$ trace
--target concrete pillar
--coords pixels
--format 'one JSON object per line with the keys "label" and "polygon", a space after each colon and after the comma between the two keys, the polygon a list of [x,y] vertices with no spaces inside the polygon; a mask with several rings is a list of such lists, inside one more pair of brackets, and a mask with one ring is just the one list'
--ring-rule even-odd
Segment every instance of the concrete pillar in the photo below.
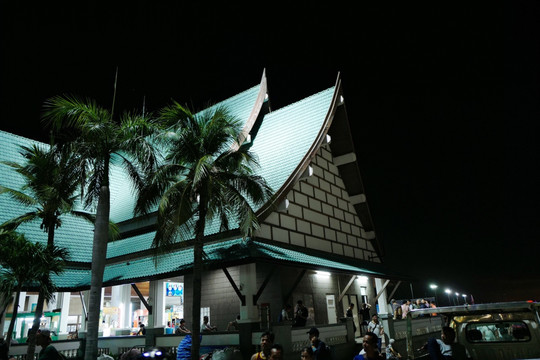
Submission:
{"label": "concrete pillar", "polygon": [[[26,292],[21,292],[20,295],[19,299],[19,303],[13,306],[18,306],[18,312],[19,314],[23,312],[27,311],[27,309],[25,309],[26,297],[27,297]],[[16,325],[14,330],[16,334],[16,338],[20,338],[22,336],[21,332],[22,326],[24,320],[21,318],[17,320]]]}
{"label": "concrete pillar", "polygon": [[81,315],[81,331],[86,332],[86,325],[87,321],[86,316],[87,318],[87,313],[85,315],[85,310],[83,309],[86,309],[86,313],[88,311],[89,305],[89,300],[90,290],[81,291],[83,304],[82,305],[83,310]]}
{"label": "concrete pillar", "polygon": [[59,328],[59,332],[63,334],[68,332],[67,329],[68,320],[70,307],[70,303],[71,293],[69,292],[62,293],[56,293],[56,307],[61,308],[61,312]]}
{"label": "concrete pillar", "polygon": [[[386,289],[384,289],[378,299],[379,309],[379,314],[387,314],[388,312],[388,302],[386,293]],[[377,295],[383,288],[384,283],[383,279],[377,278],[375,278],[376,291]]]}
{"label": "concrete pillar", "polygon": [[148,324],[144,324],[151,328],[158,327],[163,327],[166,325],[164,317],[165,301],[165,292],[164,288],[165,280],[154,280],[150,282],[148,303],[152,306],[152,314],[149,314],[148,319]]}
{"label": "concrete pillar", "polygon": [[258,309],[256,304],[253,304],[253,297],[257,292],[257,285],[256,281],[257,273],[256,266],[255,262],[250,264],[240,265],[239,268],[240,289],[241,293],[245,296],[246,300],[245,305],[240,305],[240,310],[241,322],[259,322],[259,314]]}
{"label": "concrete pillar", "polygon": [[[283,323],[273,324],[272,330],[275,336],[275,340],[274,342],[282,345],[284,349],[285,353],[285,358],[289,358],[289,357],[293,356],[292,345],[292,341],[291,332],[292,328],[290,323],[281,324]],[[297,358],[297,354],[293,354],[296,355],[295,359]],[[352,324],[351,327],[352,329]]]}
{"label": "concrete pillar", "polygon": [[391,311],[389,315],[388,306],[388,302],[386,292],[386,288],[383,289],[384,283],[383,279],[375,278],[376,291],[378,295],[382,289],[382,292],[378,298],[380,321],[385,331],[385,335],[382,340],[383,345],[383,349],[385,348],[388,341],[387,337],[390,331],[388,322],[388,318],[392,317]]}
{"label": "concrete pillar", "polygon": [[119,308],[119,312],[116,327],[119,328],[125,328],[131,326],[130,302],[131,302],[131,285],[124,285],[112,286],[111,306]]}

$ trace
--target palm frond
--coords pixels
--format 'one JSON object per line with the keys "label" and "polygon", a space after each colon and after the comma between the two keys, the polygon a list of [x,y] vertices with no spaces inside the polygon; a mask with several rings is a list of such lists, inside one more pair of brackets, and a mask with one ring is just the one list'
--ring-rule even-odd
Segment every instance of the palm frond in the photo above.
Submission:
{"label": "palm frond", "polygon": [[7,221],[0,225],[0,228],[4,229],[8,231],[16,230],[18,227],[24,223],[30,222],[38,218],[39,218],[39,216],[38,212],[33,211],[35,212],[28,212],[17,217],[11,219]]}
{"label": "palm frond", "polygon": [[13,189],[2,186],[0,186],[0,194],[7,194],[13,199],[19,203],[25,206],[33,206],[37,204],[37,201],[32,197],[23,192]]}
{"label": "palm frond", "polygon": [[111,115],[107,110],[98,106],[94,100],[90,99],[83,99],[70,95],[56,96],[45,101],[43,109],[42,117],[54,130],[59,130],[65,127],[69,127],[86,128],[89,123],[99,123],[105,120],[111,120]]}

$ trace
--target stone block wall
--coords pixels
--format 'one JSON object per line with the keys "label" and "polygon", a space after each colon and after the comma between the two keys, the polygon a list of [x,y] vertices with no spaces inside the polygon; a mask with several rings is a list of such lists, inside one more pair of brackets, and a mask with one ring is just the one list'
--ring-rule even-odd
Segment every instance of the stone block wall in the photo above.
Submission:
{"label": "stone block wall", "polygon": [[313,249],[364,260],[370,260],[375,257],[376,253],[371,243],[365,236],[365,232],[353,206],[350,202],[349,197],[339,173],[338,167],[332,163],[332,155],[329,148],[321,147],[311,164],[314,174],[297,182],[287,196],[289,207],[286,212],[275,212],[266,218],[256,236],[262,238],[305,248]]}

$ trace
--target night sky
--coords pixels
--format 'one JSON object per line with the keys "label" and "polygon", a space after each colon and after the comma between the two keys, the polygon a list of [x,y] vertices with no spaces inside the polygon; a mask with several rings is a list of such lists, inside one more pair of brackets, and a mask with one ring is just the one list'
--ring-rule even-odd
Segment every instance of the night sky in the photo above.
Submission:
{"label": "night sky", "polygon": [[440,5],[418,6],[371,2],[340,6],[336,3],[288,2],[286,7],[271,2],[253,9],[226,2],[213,6],[170,1],[82,1],[70,6],[47,3],[1,2],[1,129],[39,140],[47,140],[39,116],[44,99],[65,93],[94,98],[103,106],[111,107],[115,72],[118,67],[117,110],[141,109],[144,101],[147,111],[155,111],[174,99],[197,110],[256,85],[266,68],[271,105],[274,110],[334,85],[340,72],[359,163],[378,238],[383,242],[386,263],[394,269],[422,280],[413,288],[417,296],[427,295],[426,285],[431,282],[473,295],[477,301],[540,299],[538,220],[538,132],[535,127],[539,117],[538,65],[539,55],[538,31],[539,5],[514,1],[511,6]]}

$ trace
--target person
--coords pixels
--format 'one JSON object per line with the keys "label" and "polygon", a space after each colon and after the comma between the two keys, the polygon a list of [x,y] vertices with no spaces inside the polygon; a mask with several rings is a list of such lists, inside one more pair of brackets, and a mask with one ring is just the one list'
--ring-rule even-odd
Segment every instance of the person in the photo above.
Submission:
{"label": "person", "polygon": [[[185,336],[180,342],[177,349],[176,356],[176,360],[191,360],[191,355],[192,339],[191,334],[186,334]],[[200,335],[200,339],[202,339],[202,335]]]}
{"label": "person", "polygon": [[273,333],[269,331],[264,331],[261,335],[260,341],[261,351],[256,353],[252,355],[251,360],[257,360],[268,359],[270,356],[271,349],[274,341],[274,335]]}
{"label": "person", "polygon": [[355,304],[354,303],[350,303],[349,307],[346,312],[346,317],[351,318],[352,318],[353,327],[353,331],[355,334],[357,329],[354,320],[354,318],[353,313]]}
{"label": "person", "polygon": [[378,341],[378,337],[375,333],[367,332],[364,336],[362,346],[362,350],[359,354],[355,356],[353,360],[381,360],[385,358],[378,351],[377,347]]}
{"label": "person", "polygon": [[9,354],[8,344],[1,335],[0,338],[0,360],[7,360],[9,359],[8,352]]}
{"label": "person", "polygon": [[181,318],[179,326],[176,328],[175,333],[177,335],[182,335],[191,334],[191,331],[185,326],[186,322],[183,318],[182,320]]}
{"label": "person", "polygon": [[456,334],[454,329],[448,326],[443,326],[441,333],[441,339],[430,338],[428,341],[421,349],[427,350],[429,354],[429,359],[434,360],[441,360],[448,359],[459,360],[463,360],[467,358],[466,349],[460,344],[456,344],[455,341]]}
{"label": "person", "polygon": [[[432,301],[430,304],[430,308],[435,309],[433,308],[437,308],[437,306],[435,302],[436,301]],[[432,313],[431,316],[437,316],[437,313]]]}
{"label": "person", "polygon": [[[393,316],[393,320],[396,320],[398,317],[398,309],[401,309],[401,307],[398,302],[394,299],[392,299],[391,302],[391,307]],[[401,320],[401,315],[399,312],[399,317]]]}
{"label": "person", "polygon": [[240,321],[240,317],[239,313],[234,321],[229,322],[226,331],[228,331],[239,330],[238,323],[239,319]]}
{"label": "person", "polygon": [[378,344],[377,342],[378,351],[381,352],[382,344],[382,336],[384,336],[384,329],[379,321],[378,316],[377,314],[373,314],[372,320],[368,325],[368,332],[372,332],[378,336]]}
{"label": "person", "polygon": [[282,309],[278,318],[278,322],[288,321],[292,320],[289,314],[291,309],[292,308],[290,304],[285,304]]}
{"label": "person", "polygon": [[141,351],[138,349],[134,347],[129,350],[125,351],[120,357],[120,360],[134,360],[138,359],[141,355]]}
{"label": "person", "polygon": [[410,306],[411,302],[410,300],[406,300],[402,305],[401,307],[402,309],[402,319],[406,319],[408,314],[410,310]]}
{"label": "person", "polygon": [[39,329],[36,335],[36,346],[42,346],[38,356],[38,360],[59,360],[60,356],[56,348],[51,344],[52,340],[50,335],[51,335],[50,329]]}
{"label": "person", "polygon": [[362,318],[361,329],[362,327],[362,333],[368,332],[367,331],[367,327],[370,317],[370,311],[371,305],[367,303],[363,303],[362,306],[361,312]]}
{"label": "person", "polygon": [[316,327],[312,327],[307,333],[310,341],[313,352],[313,358],[316,360],[330,360],[331,358],[330,350],[322,340],[320,340],[319,335],[320,335],[319,331]]}
{"label": "person", "polygon": [[140,325],[140,328],[137,334],[138,335],[143,335],[143,337],[146,333],[146,329],[144,324],[142,322]]}
{"label": "person", "polygon": [[385,350],[386,352],[386,359],[389,360],[397,360],[402,358],[401,354],[397,351],[394,347],[395,340],[390,338],[389,343]]}
{"label": "person", "polygon": [[314,360],[314,358],[313,351],[311,347],[306,347],[301,350],[301,354],[300,359],[303,360]]}
{"label": "person", "polygon": [[201,325],[201,333],[206,332],[213,332],[217,331],[217,327],[213,326],[209,323],[209,318],[208,316],[204,316],[203,318],[203,322]]}
{"label": "person", "polygon": [[308,316],[308,310],[303,304],[302,300],[297,300],[297,305],[295,310],[295,314],[293,326],[296,327],[305,327]]}
{"label": "person", "polygon": [[270,355],[269,360],[284,360],[284,352],[283,347],[279,344],[273,344],[271,347],[270,351]]}

